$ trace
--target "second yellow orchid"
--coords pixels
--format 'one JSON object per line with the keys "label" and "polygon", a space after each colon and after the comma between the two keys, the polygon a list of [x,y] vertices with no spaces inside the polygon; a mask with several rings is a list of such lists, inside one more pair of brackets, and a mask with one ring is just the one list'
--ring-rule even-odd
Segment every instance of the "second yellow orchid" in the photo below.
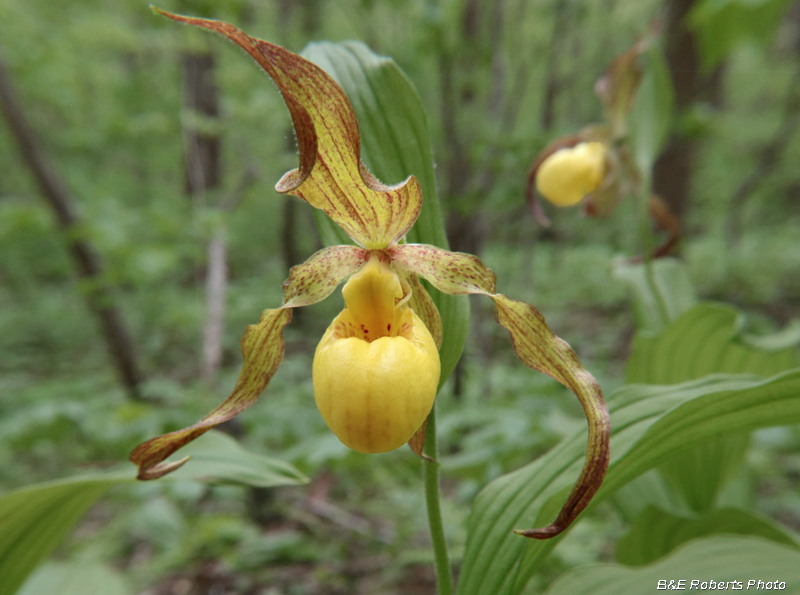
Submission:
{"label": "second yellow orchid", "polygon": [[264,310],[258,323],[248,327],[241,341],[244,364],[232,394],[216,409],[193,426],[146,441],[133,451],[130,459],[139,466],[139,479],[159,478],[187,461],[165,462],[179,448],[253,404],[268,384],[283,359],[283,332],[294,308],[314,304],[328,297],[343,281],[346,307],[333,321],[317,347],[313,367],[314,396],[324,420],[341,441],[351,448],[364,453],[385,452],[408,442],[417,454],[422,454],[425,425],[439,386],[442,325],[439,313],[419,278],[423,278],[439,291],[450,294],[483,294],[494,300],[496,321],[509,331],[515,352],[524,364],[551,376],[578,396],[587,417],[589,432],[587,454],[583,470],[556,520],[545,528],[517,531],[524,536],[545,539],[562,533],[587,505],[602,483],[609,461],[609,418],[600,388],[567,343],[554,335],[536,308],[496,292],[496,275],[476,257],[424,244],[406,244],[403,239],[421,213],[422,191],[414,175],[395,187],[381,184],[360,161],[360,135],[355,115],[346,94],[332,78],[316,65],[278,46],[250,37],[232,25],[217,21],[186,17],[158,11],[170,18],[223,34],[247,51],[277,84],[292,116],[299,148],[299,168],[286,173],[276,185],[278,192],[293,194],[326,213],[357,244],[326,247],[289,272],[281,308]]}

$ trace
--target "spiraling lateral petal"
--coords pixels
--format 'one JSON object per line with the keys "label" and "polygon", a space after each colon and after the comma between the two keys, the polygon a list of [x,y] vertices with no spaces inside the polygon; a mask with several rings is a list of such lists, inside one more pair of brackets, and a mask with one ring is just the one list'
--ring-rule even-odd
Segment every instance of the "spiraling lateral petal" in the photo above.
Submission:
{"label": "spiraling lateral petal", "polygon": [[157,11],[169,18],[220,33],[247,51],[267,73],[279,88],[293,119],[300,156],[299,168],[286,173],[276,186],[277,192],[293,194],[322,210],[357,242],[368,249],[383,248],[405,235],[419,215],[422,202],[421,187],[414,176],[395,186],[384,185],[365,169],[360,159],[360,134],[355,115],[347,95],[331,77],[315,64],[279,46],[249,36],[232,25],[218,21],[188,17]]}
{"label": "spiraling lateral petal", "polygon": [[275,309],[263,311],[258,324],[247,326],[241,342],[244,363],[235,387],[229,397],[217,408],[197,423],[186,428],[157,437],[141,444],[131,454],[129,459],[139,467],[138,479],[145,480],[158,478],[176,469],[185,463],[189,457],[174,462],[164,463],[166,459],[179,449],[221,423],[231,419],[253,404],[266,387],[282,362],[284,351],[283,329],[292,317],[292,309]]}
{"label": "spiraling lateral petal", "polygon": [[283,284],[284,298],[284,307],[300,307],[314,304],[326,298],[335,290],[337,286],[363,266],[367,259],[368,252],[360,247],[350,246],[332,246],[321,250],[312,255],[306,262],[291,268],[287,281]]}
{"label": "spiraling lateral petal", "polygon": [[547,374],[571,390],[578,397],[587,418],[589,430],[586,460],[581,474],[556,520],[548,527],[517,531],[520,535],[540,539],[555,537],[566,529],[588,504],[601,485],[609,463],[610,422],[608,412],[598,382],[582,365],[571,347],[551,331],[544,318],[534,306],[496,293],[495,274],[477,258],[471,255],[451,252],[427,245],[408,244],[389,247],[387,251],[394,261],[426,279],[440,291],[453,294],[485,294],[495,301],[495,313],[498,323],[509,331],[515,353],[526,366]]}
{"label": "spiraling lateral petal", "polygon": [[519,535],[541,539],[551,538],[564,531],[588,504],[601,485],[609,463],[610,422],[607,408],[599,385],[593,376],[583,367],[574,351],[566,342],[553,334],[540,312],[533,306],[500,294],[490,296],[495,301],[495,313],[498,323],[509,331],[515,353],[526,366],[547,374],[574,392],[580,401],[587,419],[589,431],[587,453],[582,472],[557,518],[551,525],[543,528],[516,531]]}

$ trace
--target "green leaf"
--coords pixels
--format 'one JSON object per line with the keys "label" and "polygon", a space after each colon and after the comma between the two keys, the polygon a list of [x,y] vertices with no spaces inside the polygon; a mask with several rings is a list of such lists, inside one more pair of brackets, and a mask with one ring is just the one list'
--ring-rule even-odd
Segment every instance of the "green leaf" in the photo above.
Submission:
{"label": "green leaf", "polygon": [[692,448],[679,453],[659,466],[659,473],[682,497],[689,509],[697,512],[708,511],[713,508],[722,489],[742,468],[750,443],[749,434],[735,434],[716,437]]}
{"label": "green leaf", "polygon": [[682,263],[674,258],[661,258],[651,262],[652,272],[652,282],[645,264],[629,264],[625,261],[618,262],[614,267],[613,276],[627,285],[631,293],[632,305],[634,320],[638,333],[649,335],[657,335],[672,321],[697,303],[697,297],[691,282]]}
{"label": "green leaf", "polygon": [[683,502],[658,471],[654,469],[645,473],[623,486],[614,494],[612,498],[617,510],[624,520],[630,523],[647,508],[651,506],[670,511],[678,511],[685,512],[685,507]]}
{"label": "green leaf", "polygon": [[77,562],[51,562],[42,566],[33,573],[16,595],[131,595],[133,591],[120,574],[109,566],[97,563]]}
{"label": "green leaf", "polygon": [[[686,311],[657,337],[636,335],[626,371],[626,379],[628,383],[674,384],[716,373],[747,373],[768,377],[800,365],[796,346],[785,347],[779,343],[780,349],[770,350],[754,347],[752,340],[742,341],[741,334],[744,318],[738,309],[728,305],[716,303],[701,303]],[[770,339],[766,338],[762,344],[769,345]]]}
{"label": "green leaf", "polygon": [[308,483],[309,479],[291,464],[281,460],[250,452],[242,448],[239,442],[228,435],[217,431],[211,431],[179,451],[181,457],[191,455],[192,459],[179,469],[168,476],[178,480],[192,480],[213,483],[233,483],[259,487],[272,487],[288,485],[300,485]]}
{"label": "green leaf", "polygon": [[798,547],[796,538],[773,522],[746,511],[734,508],[718,509],[698,517],[688,517],[671,514],[654,507],[650,507],[637,517],[626,534],[618,540],[616,548],[616,558],[620,563],[631,566],[642,566],[658,560],[685,543],[697,538],[710,536],[714,534],[732,534],[762,537],[787,546]]}
{"label": "green leaf", "polygon": [[[717,373],[749,373],[765,378],[800,365],[796,347],[786,347],[786,338],[794,338],[792,334],[782,333],[779,341],[769,337],[744,341],[741,335],[743,317],[737,309],[728,305],[713,303],[701,303],[686,311],[655,338],[639,332],[634,340],[632,351],[627,364],[626,378],[629,383],[674,384]],[[693,450],[681,453],[662,465],[660,471],[668,481],[683,497],[692,510],[700,511],[712,508],[721,489],[740,467],[745,456],[748,443],[748,435],[730,435],[719,437]],[[769,350],[753,346],[754,344],[779,348]]]}
{"label": "green leaf", "polygon": [[[131,467],[126,469],[71,478],[29,486],[0,496],[0,595],[13,595],[26,578],[53,550],[97,499],[113,486],[135,481],[135,469]],[[307,478],[290,464],[246,451],[227,435],[211,430],[181,452],[194,456],[185,466],[162,480],[194,480],[212,482],[230,482],[261,487],[283,485],[295,485],[307,482]]]}
{"label": "green leaf", "polygon": [[[611,448],[612,462],[603,485],[589,507],[596,506],[625,484],[679,452],[719,435],[746,432],[758,428],[800,422],[800,369],[764,381],[742,376],[717,376],[674,386],[626,386],[609,397],[612,433]],[[490,593],[500,595],[520,592],[544,558],[560,540],[560,536],[544,542],[520,539],[512,533],[515,528],[537,524],[537,517],[547,517],[558,504],[579,472],[585,456],[585,433],[580,431],[531,464],[495,480],[482,490],[477,498],[468,521],[468,535],[458,591],[461,595]]]}
{"label": "green leaf", "polygon": [[790,0],[705,0],[696,3],[689,15],[688,21],[700,40],[700,52],[703,68],[708,69],[713,68],[743,41],[748,39],[764,45],[774,35],[780,20],[785,13]]}
{"label": "green leaf", "polygon": [[645,61],[645,73],[630,115],[631,138],[636,162],[642,172],[649,172],[654,161],[666,141],[671,129],[674,99],[674,91],[667,64],[661,50],[656,44],[652,44],[644,55]]}
{"label": "green leaf", "polygon": [[[422,188],[423,202],[420,217],[407,235],[407,242],[431,244],[447,250],[448,244],[436,188],[429,132],[424,109],[414,86],[392,59],[374,54],[367,46],[359,42],[335,43],[321,42],[309,44],[302,53],[304,57],[321,67],[341,85],[351,101],[359,123],[362,145],[362,158],[372,173],[386,184],[398,183],[410,175],[416,176]],[[441,315],[444,337],[440,352],[442,369],[440,387],[451,374],[463,351],[469,320],[469,302],[466,296],[450,296],[426,286]],[[324,242],[340,242],[330,222],[319,222],[327,218],[322,213],[316,218]]]}
{"label": "green leaf", "polygon": [[[657,592],[660,580],[667,590],[672,579],[673,589],[679,579],[687,579],[684,588],[688,592],[694,579],[700,583],[693,588],[699,591],[703,581],[713,580],[717,582],[738,581],[742,583],[741,591],[755,591],[759,580],[763,581],[760,591],[766,590],[766,582],[783,581],[783,589],[796,590],[796,585],[800,583],[800,552],[793,548],[783,546],[756,537],[734,537],[726,536],[695,541],[655,565],[633,569],[616,565],[602,565],[588,566],[576,569],[559,578],[547,591],[547,595],[639,595],[643,593]],[[726,585],[726,590],[733,590],[732,585]],[[781,589],[771,584],[770,589]],[[709,583],[706,590],[711,588]]]}
{"label": "green leaf", "polygon": [[0,595],[13,595],[31,572],[46,558],[95,501],[99,498],[112,486],[122,481],[132,481],[134,474],[131,470],[125,479],[105,475],[81,477],[40,484],[12,492],[0,498]]}

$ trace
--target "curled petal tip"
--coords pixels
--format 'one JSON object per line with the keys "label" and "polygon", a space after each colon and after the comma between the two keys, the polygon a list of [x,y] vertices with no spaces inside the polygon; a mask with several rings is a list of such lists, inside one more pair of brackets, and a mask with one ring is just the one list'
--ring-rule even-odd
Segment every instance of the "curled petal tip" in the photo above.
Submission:
{"label": "curled petal tip", "polygon": [[547,526],[539,529],[513,530],[516,534],[524,537],[543,540],[550,539],[559,535],[567,529],[569,525],[565,525],[557,521]]}
{"label": "curled petal tip", "polygon": [[139,480],[150,480],[157,479],[178,469],[191,459],[191,456],[187,456],[177,461],[168,463],[162,463],[150,468],[143,467],[139,471],[137,478]]}

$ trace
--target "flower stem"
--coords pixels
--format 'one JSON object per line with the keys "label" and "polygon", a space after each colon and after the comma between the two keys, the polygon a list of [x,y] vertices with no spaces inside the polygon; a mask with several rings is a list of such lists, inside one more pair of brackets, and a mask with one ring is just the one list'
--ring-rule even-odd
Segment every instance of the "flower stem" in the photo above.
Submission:
{"label": "flower stem", "polygon": [[653,239],[650,224],[650,215],[649,206],[651,190],[651,184],[650,165],[647,170],[641,172],[641,192],[639,197],[638,214],[638,226],[642,248],[646,279],[654,299],[657,312],[661,321],[661,326],[666,326],[670,321],[669,311],[661,291],[656,280],[652,257]]}
{"label": "flower stem", "polygon": [[430,459],[424,459],[424,478],[426,501],[430,531],[433,544],[437,582],[437,595],[452,595],[453,587],[447,547],[442,520],[439,496],[439,476],[438,449],[436,437],[436,422],[435,418],[436,404],[429,415],[423,452]]}

